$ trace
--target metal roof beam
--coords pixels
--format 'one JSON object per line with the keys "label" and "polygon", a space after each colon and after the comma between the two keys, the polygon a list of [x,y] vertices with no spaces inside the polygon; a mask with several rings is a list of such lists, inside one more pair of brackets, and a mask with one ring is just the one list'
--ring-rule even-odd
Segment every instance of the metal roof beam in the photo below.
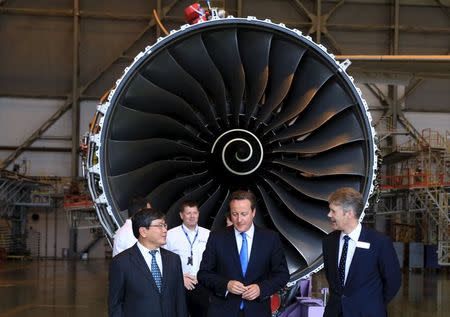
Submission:
{"label": "metal roof beam", "polygon": [[[72,95],[69,95],[63,105],[47,120],[36,130],[12,153],[0,163],[0,169],[5,169],[32,144],[46,131],[67,111],[71,108],[73,100],[72,99]],[[116,61],[124,55],[126,55],[126,51],[131,47],[150,29],[155,26],[155,21],[153,17],[147,26],[140,32],[136,38],[134,38],[125,50],[111,61],[99,72],[83,86],[79,90],[79,94],[83,93],[107,71]],[[171,10],[180,0],[174,0],[162,9],[161,19],[163,19],[167,12]]]}

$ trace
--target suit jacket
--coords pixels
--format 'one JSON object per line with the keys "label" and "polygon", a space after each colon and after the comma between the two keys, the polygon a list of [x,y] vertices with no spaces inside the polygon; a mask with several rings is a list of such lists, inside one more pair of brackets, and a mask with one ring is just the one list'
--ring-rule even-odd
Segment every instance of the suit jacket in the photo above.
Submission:
{"label": "suit jacket", "polygon": [[135,245],[119,254],[112,259],[109,276],[109,317],[141,316],[164,317],[188,317],[185,299],[185,294],[181,264],[179,256],[167,250],[160,248],[163,269],[162,290],[160,295],[150,270],[147,265],[136,243]]}
{"label": "suit jacket", "polygon": [[351,263],[344,288],[340,287],[338,276],[338,264],[339,242],[341,231],[335,231],[329,234],[323,241],[323,252],[325,271],[330,291],[330,296],[325,311],[324,317],[336,317],[342,312],[344,317],[380,317],[387,316],[386,306],[399,290],[401,282],[401,273],[397,256],[390,238],[376,231],[363,227],[359,239],[361,241],[370,243],[370,247],[366,249],[357,247]]}
{"label": "suit jacket", "polygon": [[241,282],[245,285],[258,284],[260,288],[260,297],[252,301],[245,301],[245,317],[265,317],[271,316],[270,301],[270,296],[285,286],[289,279],[289,273],[284,253],[278,233],[255,226],[255,228],[249,261],[245,277],[242,274],[240,260],[235,235],[234,227],[230,226],[224,230],[211,233],[205,249],[199,271],[197,275],[198,281],[212,292],[208,315],[212,317],[228,317],[237,316],[242,297],[231,293],[227,293],[227,285],[230,280],[236,280]]}

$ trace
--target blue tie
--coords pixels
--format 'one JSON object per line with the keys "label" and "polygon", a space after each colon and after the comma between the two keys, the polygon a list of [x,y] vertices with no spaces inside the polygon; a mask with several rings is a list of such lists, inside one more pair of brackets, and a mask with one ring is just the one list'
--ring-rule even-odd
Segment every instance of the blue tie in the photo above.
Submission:
{"label": "blue tie", "polygon": [[[247,244],[246,233],[244,232],[241,233],[242,239],[242,244],[240,252],[240,259],[243,276],[245,277],[246,272],[248,264],[248,246]],[[241,301],[240,306],[241,311],[244,307],[244,301]]]}
{"label": "blue tie", "polygon": [[240,259],[243,276],[245,276],[248,264],[248,248],[246,236],[245,232],[243,232],[241,233],[242,239],[242,245],[240,253]]}
{"label": "blue tie", "polygon": [[161,293],[162,279],[161,273],[156,261],[156,257],[155,256],[158,251],[159,250],[152,250],[148,252],[150,253],[152,257],[151,266],[151,272],[156,285],[160,293]]}
{"label": "blue tie", "polygon": [[344,235],[344,243],[342,251],[338,269],[339,273],[339,279],[341,288],[343,288],[345,284],[345,270],[346,260],[348,249],[348,242],[350,238],[348,235]]}

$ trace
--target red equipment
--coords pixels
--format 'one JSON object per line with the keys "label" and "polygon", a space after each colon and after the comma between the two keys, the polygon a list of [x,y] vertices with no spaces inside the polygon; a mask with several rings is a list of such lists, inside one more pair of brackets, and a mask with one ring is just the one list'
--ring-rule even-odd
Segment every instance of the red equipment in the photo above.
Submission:
{"label": "red equipment", "polygon": [[207,21],[210,14],[207,10],[203,9],[199,3],[195,3],[185,8],[184,12],[186,21],[190,24],[195,24],[199,22],[200,21]]}

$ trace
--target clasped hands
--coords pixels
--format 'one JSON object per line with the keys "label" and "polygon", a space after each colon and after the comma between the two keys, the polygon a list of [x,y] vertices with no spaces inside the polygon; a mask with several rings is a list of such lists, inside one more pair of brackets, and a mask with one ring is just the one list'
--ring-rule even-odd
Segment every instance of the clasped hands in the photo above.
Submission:
{"label": "clasped hands", "polygon": [[189,290],[193,290],[198,283],[198,281],[196,277],[187,273],[183,275],[184,283],[185,288]]}
{"label": "clasped hands", "polygon": [[259,297],[260,295],[260,289],[258,285],[256,284],[251,284],[246,286],[240,282],[235,280],[230,280],[227,285],[227,291],[236,295],[242,295],[242,298],[246,300],[253,300]]}

